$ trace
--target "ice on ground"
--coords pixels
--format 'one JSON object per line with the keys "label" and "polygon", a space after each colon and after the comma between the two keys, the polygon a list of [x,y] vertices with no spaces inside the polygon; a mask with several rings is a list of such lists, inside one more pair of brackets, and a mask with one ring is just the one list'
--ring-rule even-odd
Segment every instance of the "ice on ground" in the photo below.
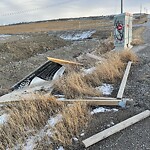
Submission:
{"label": "ice on ground", "polygon": [[111,94],[113,90],[114,89],[112,85],[110,84],[103,83],[101,86],[95,88],[98,90],[101,92],[102,92],[103,95],[111,95]]}
{"label": "ice on ground", "polygon": [[48,124],[52,127],[53,127],[59,122],[62,120],[62,115],[58,114],[56,117],[52,117],[48,120]]}
{"label": "ice on ground", "polygon": [[61,146],[57,149],[55,150],[63,150],[65,149]]}
{"label": "ice on ground", "polygon": [[1,125],[7,122],[8,118],[8,114],[4,114],[0,116],[0,125]]}
{"label": "ice on ground", "polygon": [[96,68],[94,67],[90,67],[92,68],[86,69],[83,70],[84,74],[90,74],[94,72]]}
{"label": "ice on ground", "polygon": [[112,108],[108,109],[110,108],[99,107],[91,111],[91,113],[92,115],[97,113],[104,112],[111,112],[109,111],[117,112],[119,110],[115,108]]}
{"label": "ice on ground", "polygon": [[81,40],[86,39],[90,37],[91,37],[92,34],[96,32],[95,30],[93,31],[85,31],[81,33],[68,33],[60,35],[60,39],[61,38],[65,40]]}

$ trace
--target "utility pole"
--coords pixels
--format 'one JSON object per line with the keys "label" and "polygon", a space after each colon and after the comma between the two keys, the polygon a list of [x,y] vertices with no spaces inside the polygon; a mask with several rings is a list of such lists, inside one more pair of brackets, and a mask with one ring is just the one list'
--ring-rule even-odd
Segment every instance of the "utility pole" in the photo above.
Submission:
{"label": "utility pole", "polygon": [[140,18],[141,20],[142,10],[142,3],[140,6]]}
{"label": "utility pole", "polygon": [[121,13],[123,13],[123,0],[121,0]]}
{"label": "utility pole", "polygon": [[140,16],[142,13],[142,3],[140,6]]}

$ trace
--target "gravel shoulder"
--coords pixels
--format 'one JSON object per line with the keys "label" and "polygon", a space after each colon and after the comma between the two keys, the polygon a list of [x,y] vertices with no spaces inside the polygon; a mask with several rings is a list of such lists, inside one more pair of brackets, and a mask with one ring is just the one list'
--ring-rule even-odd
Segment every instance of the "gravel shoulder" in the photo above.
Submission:
{"label": "gravel shoulder", "polygon": [[[145,45],[137,47],[134,47],[132,50],[136,52],[139,57],[139,62],[131,67],[131,71],[130,72],[125,90],[124,97],[128,98],[132,98],[134,101],[134,105],[130,107],[125,109],[121,109],[117,112],[109,112],[96,114],[90,124],[86,132],[85,136],[80,139],[85,139],[107,128],[111,123],[116,124],[145,110],[150,109],[150,92],[149,94],[150,88],[150,47],[148,43],[150,42],[150,17],[149,15],[149,20],[146,24],[146,30],[143,35],[143,37],[145,41]],[[150,118],[148,118],[136,124],[131,126],[124,130],[107,138],[100,142],[86,149],[89,150],[123,150],[149,150],[150,148]],[[81,148],[84,149],[86,148]]]}

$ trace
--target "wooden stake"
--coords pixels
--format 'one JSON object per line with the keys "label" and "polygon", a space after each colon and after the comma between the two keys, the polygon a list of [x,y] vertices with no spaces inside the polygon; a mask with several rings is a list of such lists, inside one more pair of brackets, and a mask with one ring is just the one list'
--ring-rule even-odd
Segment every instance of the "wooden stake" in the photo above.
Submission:
{"label": "wooden stake", "polygon": [[122,81],[120,85],[120,86],[117,96],[118,99],[121,99],[123,96],[124,91],[126,84],[129,73],[132,62],[130,61],[129,61],[126,68]]}

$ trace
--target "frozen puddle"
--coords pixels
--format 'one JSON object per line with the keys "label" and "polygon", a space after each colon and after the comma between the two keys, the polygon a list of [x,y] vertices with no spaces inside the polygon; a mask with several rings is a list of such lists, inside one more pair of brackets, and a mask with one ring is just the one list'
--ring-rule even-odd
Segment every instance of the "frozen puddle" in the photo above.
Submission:
{"label": "frozen puddle", "polygon": [[70,33],[61,34],[60,37],[61,38],[65,40],[70,40],[74,41],[77,40],[81,40],[86,39],[91,37],[93,33],[97,32],[94,30],[95,31],[91,31],[77,32],[78,31]]}

